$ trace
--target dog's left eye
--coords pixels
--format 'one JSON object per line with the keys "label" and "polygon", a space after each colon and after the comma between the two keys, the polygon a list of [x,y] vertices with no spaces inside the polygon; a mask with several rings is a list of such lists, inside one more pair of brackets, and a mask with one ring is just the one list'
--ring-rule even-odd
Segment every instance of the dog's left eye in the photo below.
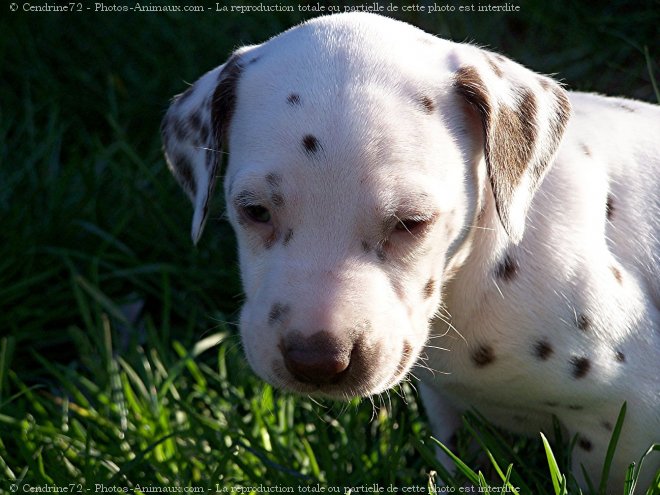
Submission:
{"label": "dog's left eye", "polygon": [[404,232],[408,232],[412,234],[418,233],[427,223],[427,219],[423,218],[411,217],[413,218],[409,218],[399,219],[395,226],[396,231]]}

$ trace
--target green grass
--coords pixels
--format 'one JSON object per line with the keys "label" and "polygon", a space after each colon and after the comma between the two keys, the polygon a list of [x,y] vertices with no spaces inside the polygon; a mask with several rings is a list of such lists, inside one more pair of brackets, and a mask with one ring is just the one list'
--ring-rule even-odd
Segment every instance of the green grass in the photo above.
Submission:
{"label": "green grass", "polygon": [[[189,240],[190,207],[165,168],[160,149],[158,125],[170,98],[208,69],[222,62],[235,45],[260,41],[303,19],[301,15],[101,14],[72,15],[3,13],[0,23],[0,225],[0,494],[16,484],[22,494],[27,486],[82,484],[86,487],[187,486],[213,490],[218,487],[271,485],[290,486],[420,486],[432,492],[441,478],[452,487],[466,484],[517,487],[518,493],[578,493],[569,466],[571,439],[553,442],[550,456],[541,437],[524,440],[497,430],[475,412],[467,414],[455,453],[462,463],[456,479],[436,463],[432,437],[415,391],[409,384],[378,398],[348,404],[320,403],[276,392],[253,376],[244,360],[233,321],[241,301],[232,230],[221,220],[221,198],[216,198],[215,214],[198,249]],[[476,40],[543,72],[554,73],[574,88],[654,100],[658,91],[651,76],[658,73],[658,4],[615,1],[598,8],[579,3],[525,2],[520,15],[417,15],[405,18],[431,31],[458,40]],[[476,438],[480,453],[470,448]],[[618,493],[633,493],[630,485]]]}
{"label": "green grass", "polygon": [[[205,491],[242,486],[331,486],[346,489],[358,486],[435,486],[432,480],[442,479],[451,486],[463,486],[467,481],[483,489],[509,487],[511,493],[552,493],[578,493],[571,477],[566,475],[566,459],[557,462],[544,436],[543,441],[550,462],[545,461],[541,439],[516,439],[495,429],[476,413],[467,413],[456,454],[440,446],[457,461],[459,475],[451,476],[435,460],[432,440],[412,388],[405,386],[373,403],[365,401],[346,404],[314,402],[279,393],[249,374],[234,334],[222,329],[187,348],[176,340],[163,350],[156,326],[146,324],[147,342],[117,354],[110,320],[96,296],[82,296],[79,309],[95,314],[102,320],[97,350],[87,335],[98,327],[71,332],[71,340],[81,355],[91,358],[85,367],[77,364],[57,364],[38,358],[48,379],[40,384],[28,385],[11,369],[5,378],[15,394],[4,398],[0,408],[0,470],[6,481],[4,486],[68,485],[75,482],[87,486],[126,487],[139,492],[139,486],[194,487]],[[476,438],[489,460],[477,460],[468,443]],[[0,363],[10,358],[12,339],[2,339]],[[636,493],[630,487],[624,494]]]}

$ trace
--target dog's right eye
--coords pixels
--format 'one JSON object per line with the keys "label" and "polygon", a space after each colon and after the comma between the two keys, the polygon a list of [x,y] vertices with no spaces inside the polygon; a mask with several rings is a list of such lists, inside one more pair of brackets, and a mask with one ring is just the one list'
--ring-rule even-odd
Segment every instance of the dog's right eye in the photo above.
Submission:
{"label": "dog's right eye", "polygon": [[271,215],[270,211],[266,208],[260,205],[247,205],[242,207],[243,211],[248,218],[253,221],[257,223],[269,223],[271,220]]}

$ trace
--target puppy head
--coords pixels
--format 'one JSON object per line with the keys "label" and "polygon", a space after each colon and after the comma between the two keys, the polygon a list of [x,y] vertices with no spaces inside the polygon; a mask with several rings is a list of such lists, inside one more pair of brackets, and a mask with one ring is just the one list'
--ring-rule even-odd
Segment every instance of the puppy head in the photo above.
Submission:
{"label": "puppy head", "polygon": [[[195,243],[202,231],[216,175],[220,148],[224,145],[231,151],[224,185],[228,217],[237,233],[245,298],[240,325],[246,356],[257,373],[272,384],[304,393],[343,398],[379,393],[400,381],[416,361],[426,341],[429,324],[441,302],[441,288],[448,261],[469,245],[470,228],[483,201],[495,201],[506,230],[518,241],[524,227],[524,213],[513,214],[511,209],[526,208],[559,139],[541,137],[548,130],[560,133],[558,124],[538,124],[541,114],[560,107],[554,103],[534,102],[542,111],[527,112],[528,94],[540,93],[541,82],[518,98],[511,88],[537,76],[507,61],[524,75],[489,86],[487,56],[477,49],[439,40],[408,25],[375,15],[346,14],[319,18],[288,31],[262,45],[241,49],[225,64],[204,76],[172,104],[162,126],[168,164],[195,204],[192,233]],[[546,97],[562,94],[556,85],[552,89]],[[533,134],[527,131],[527,124],[536,126]]]}

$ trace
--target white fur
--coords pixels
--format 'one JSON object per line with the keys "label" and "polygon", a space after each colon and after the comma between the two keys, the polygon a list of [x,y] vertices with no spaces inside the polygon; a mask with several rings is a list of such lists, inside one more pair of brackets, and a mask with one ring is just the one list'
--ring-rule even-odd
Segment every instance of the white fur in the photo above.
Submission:
{"label": "white fur", "polygon": [[[660,278],[658,233],[660,229],[660,112],[656,106],[633,101],[570,92],[572,112],[561,141],[563,91],[555,83],[511,61],[471,46],[437,39],[407,24],[369,14],[345,14],[314,19],[266,42],[240,51],[243,69],[235,87],[236,103],[228,129],[229,162],[225,182],[228,216],[236,231],[246,300],[241,313],[241,333],[247,358],[256,372],[274,385],[307,394],[344,398],[380,393],[403,379],[416,360],[428,415],[440,440],[446,441],[458,424],[459,412],[474,406],[498,425],[526,434],[551,433],[551,416],[556,415],[570,436],[579,435],[573,458],[577,474],[581,463],[597,484],[613,424],[624,400],[629,408],[609,483],[618,492],[626,465],[638,459],[653,441],[660,441]],[[456,91],[456,75],[461,67],[472,67],[484,84],[492,112],[520,110],[525,91],[534,97],[533,139],[528,165],[495,202],[483,146],[513,146],[501,132],[493,140],[482,133],[479,115]],[[312,341],[321,329],[333,343],[352,335],[347,353],[362,352],[366,371],[346,385],[298,381],[283,362],[283,344],[291,333]],[[202,208],[215,179],[200,163],[199,146],[168,136],[168,122],[197,111],[210,120],[212,99],[223,65],[196,83],[185,105],[173,105],[165,121],[166,153],[188,153],[198,182],[193,237],[199,238],[205,217]],[[271,210],[269,224],[242,219],[236,199],[247,191],[253,203]],[[387,221],[424,214],[428,225],[412,235]],[[499,275],[506,254],[515,261],[515,274]],[[305,135],[318,138],[318,148],[306,152],[300,142]],[[646,464],[642,479],[649,484],[658,456]],[[418,102],[425,95],[434,103],[430,113]],[[608,196],[614,200],[611,222],[605,215]],[[274,205],[276,192],[284,205]]]}

